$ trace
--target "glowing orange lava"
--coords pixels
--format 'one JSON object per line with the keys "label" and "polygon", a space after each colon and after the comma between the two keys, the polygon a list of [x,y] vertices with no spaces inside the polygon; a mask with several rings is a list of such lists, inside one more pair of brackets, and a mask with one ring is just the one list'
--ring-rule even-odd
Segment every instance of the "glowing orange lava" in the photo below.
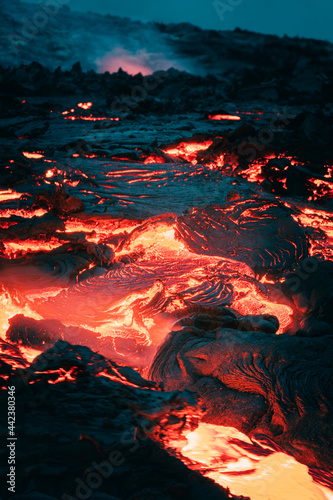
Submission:
{"label": "glowing orange lava", "polygon": [[39,240],[27,240],[18,242],[6,241],[4,243],[5,250],[7,258],[14,259],[23,256],[27,253],[42,252],[48,252],[56,248],[60,247],[62,243],[60,243],[57,239],[53,238],[53,239],[47,241]]}
{"label": "glowing orange lava", "polygon": [[165,159],[162,157],[156,154],[151,154],[145,159],[143,163],[146,164],[161,163],[165,163]]}
{"label": "glowing orange lava", "polygon": [[[167,293],[171,295],[179,293],[182,289],[201,284],[203,280],[207,280],[207,265],[214,265],[216,271],[223,261],[218,257],[209,256],[199,256],[186,248],[184,244],[175,237],[175,228],[170,224],[161,222],[155,226],[137,234],[133,233],[133,238],[129,239],[127,245],[116,251],[116,258],[134,252],[145,251],[145,259],[149,259],[152,267],[158,263],[160,268],[169,266],[171,262],[178,262],[179,274],[184,271],[183,283],[180,288],[180,281],[170,278],[167,288]],[[226,264],[235,270],[241,266],[242,272],[238,277],[234,276],[231,281],[234,293],[233,306],[240,314],[272,314],[278,316],[280,327],[277,333],[282,333],[291,323],[293,311],[289,306],[272,302],[263,292],[261,292],[251,279],[254,275],[250,268],[244,264],[230,259],[225,259]],[[133,319],[134,315],[130,311],[129,303],[134,303],[137,298],[130,295],[126,298],[127,315]],[[145,324],[154,327],[154,321],[147,316]],[[152,288],[148,295],[152,298],[155,292]],[[109,324],[105,331],[111,330]],[[186,266],[182,272],[182,263]],[[149,293],[145,289],[145,294]],[[145,334],[150,335],[145,330]]]}
{"label": "glowing orange lava", "polygon": [[212,144],[213,140],[208,140],[200,143],[196,142],[187,143],[183,142],[179,143],[176,147],[163,149],[163,152],[171,156],[179,157],[191,163],[196,164],[196,158],[198,151],[205,150]]}
{"label": "glowing orange lava", "polygon": [[36,216],[39,217],[47,213],[47,211],[43,209],[27,210],[16,208],[7,208],[1,211],[1,218],[9,218],[13,216],[13,215],[22,217],[27,218],[31,218]]}
{"label": "glowing orange lava", "polygon": [[262,170],[269,160],[275,158],[275,156],[271,155],[264,160],[260,159],[261,160],[255,160],[250,164],[248,168],[241,173],[242,177],[246,178],[249,182],[259,182],[264,181],[265,177]]}
{"label": "glowing orange lava", "polygon": [[[329,260],[333,260],[333,213],[315,208],[304,207],[300,210],[296,207],[296,213],[292,215],[295,220],[304,227],[310,227],[315,230],[319,230],[322,236],[319,237],[315,235],[314,237],[310,239],[310,245],[309,252],[311,256],[317,256]],[[288,206],[292,206],[287,204],[286,204]]]}
{"label": "glowing orange lava", "polygon": [[23,195],[23,193],[19,193],[14,191],[10,189],[6,190],[0,190],[0,202],[9,200],[18,199],[22,197]]}
{"label": "glowing orange lava", "polygon": [[94,117],[91,115],[87,117],[85,116],[66,116],[65,119],[69,119],[73,121],[76,120],[95,121],[100,121],[107,120],[114,121],[118,121],[120,120],[119,117],[113,117],[115,118],[109,117]]}
{"label": "glowing orange lava", "polygon": [[78,107],[86,110],[91,108],[93,103],[91,102],[87,102],[83,103],[78,103],[77,106]]}
{"label": "glowing orange lava", "polygon": [[261,294],[257,287],[256,287],[251,283],[240,278],[239,278],[233,282],[233,288],[239,292],[233,303],[233,307],[241,314],[244,315],[249,314],[249,311],[256,311],[250,314],[266,314],[275,315],[279,320],[280,325],[277,334],[283,333],[291,323],[293,314],[293,309],[285,304],[279,304],[267,299],[264,294]]}
{"label": "glowing orange lava", "polygon": [[251,447],[242,447],[242,442],[251,445],[252,441],[245,435],[233,428],[214,425],[210,424],[200,423],[197,429],[187,434],[187,444],[181,447],[177,446],[183,458],[188,459],[187,465],[191,468],[198,470],[205,476],[210,478],[224,487],[228,487],[233,494],[249,496],[253,500],[332,500],[333,494],[328,489],[314,482],[306,466],[299,463],[293,458],[281,452],[273,452],[264,457],[250,451]]}
{"label": "glowing orange lava", "polygon": [[325,180],[310,178],[312,179],[309,179],[315,186],[312,192],[312,194],[308,198],[309,201],[315,201],[325,196],[331,199],[333,196],[333,182],[331,181],[323,181]]}
{"label": "glowing orange lava", "polygon": [[[12,317],[17,314],[23,314],[32,318],[37,319],[42,319],[40,315],[33,311],[28,305],[20,304],[16,301],[10,297],[8,293],[2,292],[0,295],[0,338],[5,339],[7,330],[9,325],[8,320]],[[40,350],[28,348],[22,346],[21,350],[25,352],[26,358],[30,362],[36,355],[40,353]]]}
{"label": "glowing orange lava", "polygon": [[22,153],[26,158],[37,159],[43,158],[44,155],[40,152],[34,153],[26,152],[22,152]]}
{"label": "glowing orange lava", "polygon": [[241,117],[236,115],[224,114],[217,114],[213,115],[209,115],[208,118],[212,120],[224,120],[237,121],[241,120]]}

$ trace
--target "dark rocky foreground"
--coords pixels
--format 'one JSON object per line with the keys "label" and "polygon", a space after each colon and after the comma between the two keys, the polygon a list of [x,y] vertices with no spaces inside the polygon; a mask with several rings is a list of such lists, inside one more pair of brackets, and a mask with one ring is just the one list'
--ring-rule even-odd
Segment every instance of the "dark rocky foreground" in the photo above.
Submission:
{"label": "dark rocky foreground", "polygon": [[[11,374],[6,383],[16,386],[16,434],[17,438],[16,493],[6,492],[6,467],[1,470],[2,497],[20,500],[91,498],[97,500],[135,499],[139,500],[158,499],[219,499],[236,498],[211,481],[190,470],[177,458],[169,455],[160,445],[165,441],[167,446],[170,439],[182,439],[181,431],[196,427],[201,413],[193,394],[185,391],[161,392],[154,384],[142,379],[137,372],[119,367],[120,373],[114,364],[85,347],[58,341],[54,346],[35,359],[33,364],[13,373],[9,365],[2,361],[1,374]],[[7,416],[1,412],[1,437],[5,442],[7,433]],[[6,408],[7,392],[2,390],[0,408]],[[1,451],[3,460],[7,461],[7,449]]]}

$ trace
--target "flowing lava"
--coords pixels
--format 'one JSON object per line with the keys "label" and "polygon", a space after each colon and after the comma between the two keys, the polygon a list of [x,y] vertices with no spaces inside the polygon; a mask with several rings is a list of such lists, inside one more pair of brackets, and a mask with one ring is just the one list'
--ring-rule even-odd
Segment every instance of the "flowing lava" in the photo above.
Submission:
{"label": "flowing lava", "polygon": [[26,152],[21,153],[27,158],[32,159],[38,159],[43,158],[44,155],[40,152],[34,153]]}
{"label": "flowing lava", "polygon": [[[121,119],[119,117],[99,116],[93,116],[93,114],[84,114],[84,110],[85,111],[91,110],[93,103],[91,102],[87,102],[83,103],[78,103],[75,108],[71,108],[70,110],[66,110],[61,112],[65,120],[69,120],[73,121],[77,120],[88,121],[118,121]],[[34,158],[39,158],[42,156],[33,156]],[[76,112],[78,114],[73,114]],[[29,156],[30,159],[32,156]]]}
{"label": "flowing lava", "polygon": [[249,496],[253,500],[331,500],[333,496],[329,489],[314,482],[308,472],[307,467],[299,463],[294,459],[281,452],[275,451],[268,447],[264,448],[254,443],[245,435],[233,428],[219,426],[210,424],[200,423],[197,429],[187,434],[187,445],[177,447],[181,456],[189,460],[189,466],[195,470],[200,470],[203,475],[212,479],[223,486],[228,487],[233,494]]}
{"label": "flowing lava", "polygon": [[[196,207],[178,193],[181,185],[191,194],[203,190],[204,182],[214,179],[215,184],[225,182],[220,173],[227,163],[226,154],[219,152],[205,163],[198,162],[198,154],[205,153],[222,139],[218,137],[201,141],[188,140],[161,147],[159,151],[142,155],[137,163],[123,165],[120,157],[111,162],[102,160],[94,153],[83,155],[74,152],[70,158],[89,163],[86,167],[78,166],[45,168],[44,152],[22,152],[27,159],[43,161],[36,168],[35,179],[42,185],[58,186],[57,195],[36,197],[30,206],[19,205],[24,194],[9,189],[0,191],[1,213],[0,226],[3,236],[0,248],[2,257],[0,327],[2,358],[16,368],[23,368],[45,349],[47,339],[33,345],[21,338],[16,344],[7,337],[12,319],[21,314],[37,322],[49,321],[55,332],[51,340],[69,340],[88,347],[145,375],[159,344],[189,315],[227,307],[237,315],[275,315],[279,321],[278,335],[289,331],[301,317],[292,300],[282,295],[281,288],[285,274],[309,256],[329,259],[333,258],[333,232],[332,213],[309,206],[300,209],[296,203],[261,197],[256,192],[247,198],[237,193],[219,204],[208,203],[205,193]],[[187,465],[239,495],[247,495],[253,500],[316,500],[333,498],[329,489],[313,480],[307,467],[273,446],[255,443],[236,429],[199,422],[197,429],[183,434],[183,441],[168,443]],[[288,157],[268,153],[264,158],[256,159],[240,172],[236,171],[238,163],[229,162],[231,183],[235,176],[251,184],[264,182],[269,161]],[[316,188],[306,201],[318,201],[322,196],[332,196],[332,181],[310,178]],[[75,370],[49,370],[48,383],[76,383]],[[73,109],[62,112],[64,119],[95,121],[120,119],[75,115]],[[81,195],[87,210],[81,214],[65,210]],[[95,206],[107,203],[119,213],[97,212]],[[212,120],[241,120],[237,115],[209,115]],[[286,167],[282,167],[279,180],[286,191]],[[102,371],[98,376],[115,380],[121,376]],[[90,110],[92,102],[84,102],[75,106],[85,111]],[[174,203],[172,213],[165,209],[170,199]],[[125,211],[134,204],[134,216]],[[59,192],[65,185],[71,194]],[[37,371],[33,383],[43,375]],[[124,376],[121,381],[132,386]],[[218,197],[224,189],[218,187]]]}
{"label": "flowing lava", "polygon": [[[17,314],[25,314],[36,319],[40,319],[42,318],[27,306],[19,304],[19,301],[11,298],[8,293],[2,292],[0,295],[1,306],[0,311],[0,339],[6,340],[6,333],[8,329],[8,320]],[[3,360],[11,363],[14,368],[21,368],[26,366],[27,362],[31,362],[35,357],[41,353],[43,349],[36,349],[23,345],[19,347],[16,347],[16,355],[14,359],[10,356],[7,355],[10,354],[9,344],[3,342],[0,347],[0,355]]]}
{"label": "flowing lava", "polygon": [[78,107],[86,110],[91,108],[93,103],[91,102],[88,102],[84,103],[78,103],[77,106]]}
{"label": "flowing lava", "polygon": [[171,156],[175,156],[183,159],[196,165],[196,158],[198,151],[206,150],[212,144],[212,140],[202,142],[198,143],[193,142],[189,143],[183,142],[179,143],[176,147],[172,148],[162,149],[165,153]]}
{"label": "flowing lava", "polygon": [[18,193],[13,191],[10,189],[6,190],[0,190],[0,201],[3,201],[17,199],[21,198],[22,194],[23,193]]}
{"label": "flowing lava", "polygon": [[237,121],[241,120],[241,117],[236,115],[224,114],[217,114],[213,115],[209,115],[208,118],[212,120],[224,120]]}
{"label": "flowing lava", "polygon": [[106,120],[115,121],[119,121],[119,118],[117,117],[114,118],[110,117],[94,117],[91,115],[89,116],[65,116],[65,119],[68,119],[73,121],[76,120],[95,121],[102,121]]}

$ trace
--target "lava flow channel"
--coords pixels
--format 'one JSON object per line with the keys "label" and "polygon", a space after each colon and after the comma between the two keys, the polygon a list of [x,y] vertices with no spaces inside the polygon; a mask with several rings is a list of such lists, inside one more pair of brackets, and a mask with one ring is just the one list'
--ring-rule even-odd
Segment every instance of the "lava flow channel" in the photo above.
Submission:
{"label": "lava flow channel", "polygon": [[[2,250],[6,260],[0,271],[2,283],[1,347],[3,359],[14,367],[25,367],[46,345],[58,339],[76,341],[145,372],[158,346],[170,330],[186,325],[195,330],[200,323],[208,324],[209,315],[226,307],[236,315],[261,315],[262,322],[275,315],[279,321],[278,333],[286,332],[293,319],[294,304],[279,300],[270,293],[281,277],[309,255],[321,256],[326,245],[326,256],[331,256],[331,213],[308,208],[300,211],[280,202],[254,196],[250,199],[193,208],[182,215],[170,214],[155,217],[130,219],[86,213],[79,217],[43,218],[44,209],[34,209],[30,212],[11,208],[4,211],[1,226],[5,236]],[[310,472],[318,481],[314,483],[306,467],[287,455],[272,441],[270,449],[254,444],[246,435],[226,426],[200,422],[197,429],[185,434],[181,444],[173,443],[173,447],[184,462],[224,486],[229,486],[234,494],[248,494],[253,500],[270,499],[329,499],[333,496],[325,487],[325,471]],[[181,144],[163,152],[192,164],[184,165],[146,163],[144,167],[135,165],[104,164],[99,173],[93,167],[83,181],[90,185],[89,190],[82,190],[81,180],[67,177],[61,169],[46,170],[45,177],[48,181],[61,174],[75,194],[82,194],[89,209],[94,209],[95,196],[102,200],[109,191],[126,206],[134,204],[136,210],[141,199],[150,198],[151,207],[155,202],[150,187],[157,186],[166,193],[176,178],[188,190],[190,180],[197,177],[198,185],[209,174],[209,168],[196,164],[197,152],[208,148],[212,141],[196,144]],[[27,218],[37,217],[31,221],[30,228],[54,224],[55,231],[27,238],[23,236],[30,229],[20,219],[18,230],[11,215],[22,215]],[[73,370],[48,370],[49,383],[76,383]],[[28,338],[29,320],[36,319],[36,328],[46,329],[46,334]],[[21,198],[23,194],[8,190],[2,192],[3,203]],[[174,202],[181,214],[181,207],[189,204],[188,199]],[[169,200],[157,208],[158,213],[164,212]],[[23,322],[17,333],[13,331],[13,324]],[[207,314],[206,318],[194,319],[196,314]],[[34,381],[44,378],[37,372]],[[315,237],[321,233],[322,245]],[[148,194],[138,193],[143,186]],[[166,158],[157,157],[159,163]],[[80,176],[79,168],[74,174]]]}
{"label": "lava flow channel", "polygon": [[[98,233],[91,231],[97,224],[54,222],[59,229],[48,241],[39,243],[45,254],[35,253],[26,260],[12,259],[0,273],[3,285],[10,293],[19,294],[28,306],[43,318],[56,318],[68,325],[84,326],[103,336],[121,336],[135,338],[144,345],[157,345],[177,318],[190,307],[231,306],[241,314],[274,314],[280,319],[280,333],[290,325],[293,311],[290,305],[273,300],[259,278],[271,270],[278,273],[290,268],[307,255],[306,239],[301,229],[290,215],[290,210],[278,204],[259,200],[251,200],[194,210],[190,214],[180,217],[173,215],[152,218],[144,223],[126,220],[103,223]],[[8,257],[17,249],[17,242],[5,241]],[[38,244],[28,240],[23,246],[28,250],[38,249]],[[74,242],[61,245],[65,236]],[[76,274],[78,282],[71,284],[71,276]],[[88,243],[79,243],[85,233]]]}
{"label": "lava flow channel", "polygon": [[[28,299],[33,294],[34,299],[30,306],[43,317],[56,317],[68,325],[79,325],[94,329],[102,335],[133,335],[133,331],[137,332],[138,340],[144,344],[158,343],[167,332],[172,323],[166,321],[165,327],[161,328],[161,321],[157,319],[161,314],[175,318],[189,307],[230,305],[242,312],[247,309],[248,313],[257,314],[270,313],[279,316],[282,332],[290,322],[292,310],[288,305],[274,303],[257,280],[255,274],[248,265],[227,256],[214,256],[214,249],[206,256],[189,250],[184,241],[175,236],[179,229],[176,216],[170,216],[168,221],[158,218],[135,228],[130,235],[123,237],[123,241],[115,251],[116,260],[109,271],[99,268],[91,269],[92,277],[66,288],[55,295],[45,299],[42,294],[36,294],[36,287],[31,283],[31,289],[27,288],[25,293]],[[9,275],[2,274],[8,287],[15,288],[15,277],[16,270],[12,267]],[[57,284],[57,275],[53,272],[49,278],[45,275],[45,290]],[[61,262],[70,264],[66,256],[59,255]],[[59,286],[61,283],[62,267],[59,267]],[[40,290],[43,285],[42,276],[38,281]],[[215,254],[220,252],[216,249]]]}

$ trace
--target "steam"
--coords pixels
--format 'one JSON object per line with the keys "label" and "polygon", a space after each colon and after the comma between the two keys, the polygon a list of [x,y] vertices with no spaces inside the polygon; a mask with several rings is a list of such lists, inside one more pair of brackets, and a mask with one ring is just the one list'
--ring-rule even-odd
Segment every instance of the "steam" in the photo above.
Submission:
{"label": "steam", "polygon": [[[84,13],[71,11],[69,7],[56,9],[52,14],[44,12],[40,6],[36,11],[36,5],[12,0],[12,2],[3,2],[2,9],[4,25],[2,31],[10,33],[10,46],[8,51],[8,37],[0,38],[2,64],[6,66],[28,64],[35,61],[52,70],[59,66],[69,70],[75,62],[79,61],[83,70],[87,71],[92,69],[98,72],[117,72],[120,68],[132,75],[139,73],[147,75],[159,70],[166,70],[172,67],[179,70],[199,74],[205,73],[193,56],[183,56],[177,51],[174,34],[163,30],[156,24],[142,22],[110,15],[104,16],[92,12]],[[44,26],[33,24],[41,12],[45,19]]]}
{"label": "steam", "polygon": [[138,49],[133,52],[117,45],[113,50],[99,57],[95,61],[97,72],[102,72],[109,71],[110,73],[117,72],[120,68],[129,74],[134,75],[140,73],[144,76],[151,74],[155,71],[162,70],[167,70],[172,67],[181,71],[185,71],[186,67],[179,62],[173,59],[169,59],[161,52],[150,52],[143,48]]}

